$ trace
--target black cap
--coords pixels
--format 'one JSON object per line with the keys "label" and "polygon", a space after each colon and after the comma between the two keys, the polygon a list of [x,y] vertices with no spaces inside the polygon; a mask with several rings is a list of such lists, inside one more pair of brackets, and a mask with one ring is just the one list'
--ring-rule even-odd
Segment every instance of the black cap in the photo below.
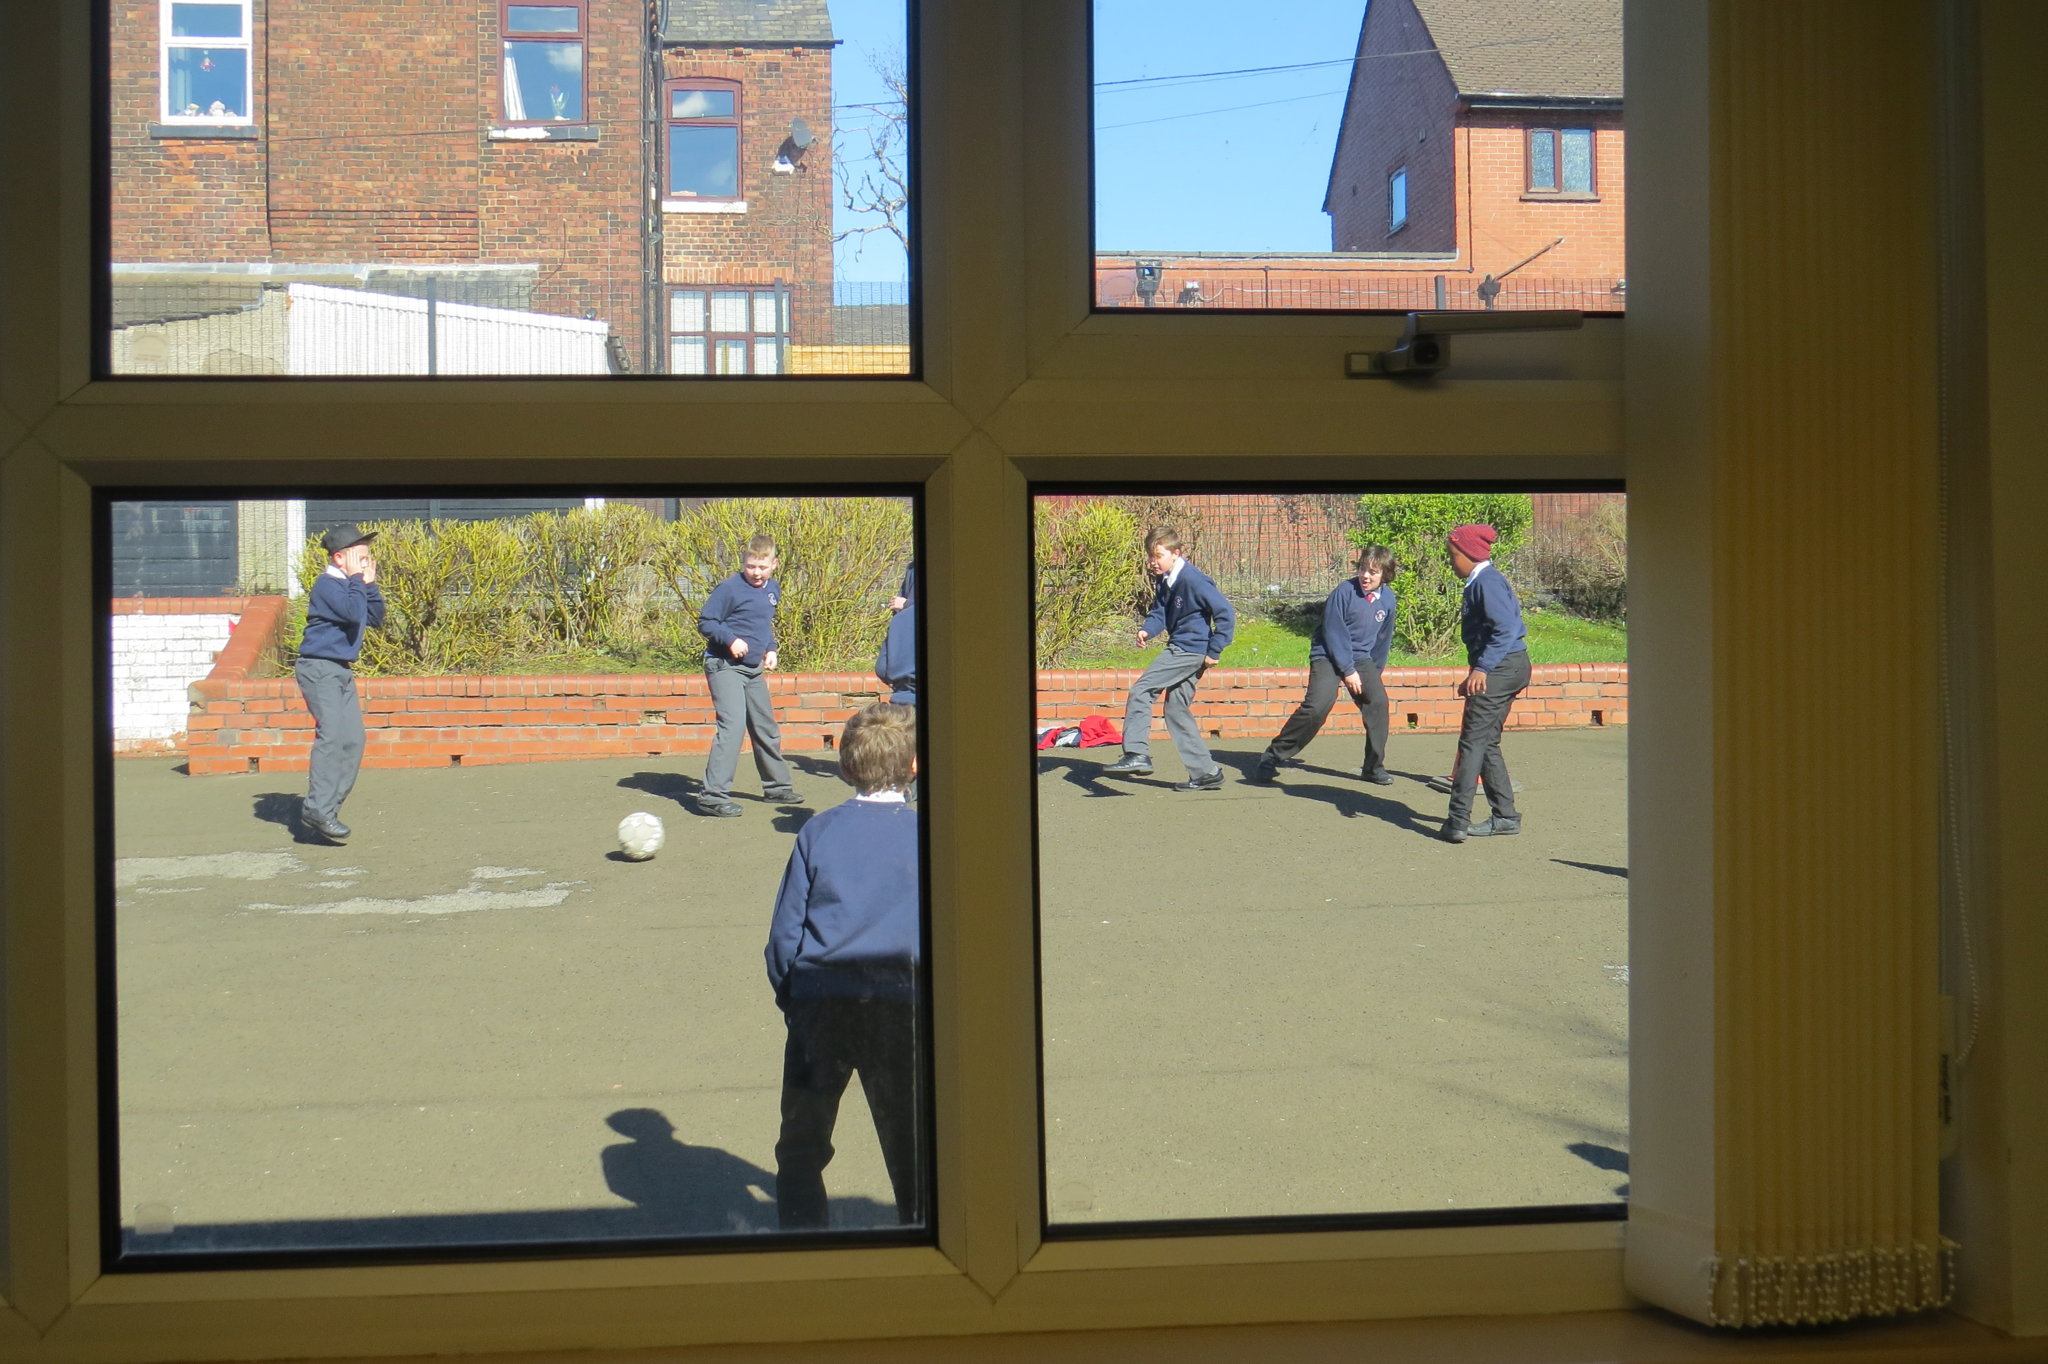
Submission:
{"label": "black cap", "polygon": [[323,550],[331,555],[358,544],[366,543],[376,538],[377,532],[363,532],[355,523],[347,523],[332,528],[324,533],[320,541]]}

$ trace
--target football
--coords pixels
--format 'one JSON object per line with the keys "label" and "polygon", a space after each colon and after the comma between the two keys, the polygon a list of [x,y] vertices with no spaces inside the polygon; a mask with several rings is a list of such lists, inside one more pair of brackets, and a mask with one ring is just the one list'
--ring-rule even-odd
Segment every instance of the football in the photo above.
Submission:
{"label": "football", "polygon": [[635,812],[622,819],[617,830],[619,848],[624,857],[633,861],[643,861],[651,859],[664,843],[664,827],[657,816],[644,812]]}

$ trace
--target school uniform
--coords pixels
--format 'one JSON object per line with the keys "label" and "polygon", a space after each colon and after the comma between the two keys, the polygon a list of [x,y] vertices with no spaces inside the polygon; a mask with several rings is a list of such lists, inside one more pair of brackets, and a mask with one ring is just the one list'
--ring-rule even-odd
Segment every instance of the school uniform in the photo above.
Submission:
{"label": "school uniform", "polygon": [[310,757],[307,794],[302,807],[304,818],[325,822],[335,821],[357,778],[365,744],[365,730],[354,673],[365,630],[383,626],[387,605],[378,587],[331,564],[314,582],[308,596],[307,621],[293,674],[315,723],[316,734]]}
{"label": "school uniform", "polygon": [[798,833],[779,889],[764,955],[767,973],[787,1026],[776,1159],[778,1216],[783,1229],[825,1228],[829,1205],[822,1172],[835,1154],[831,1140],[841,1098],[851,1076],[858,1071],[903,1224],[922,1221],[923,1164],[919,1137],[924,1127],[919,1042],[920,875],[917,815],[896,792],[878,792],[857,797],[811,818]]}
{"label": "school uniform", "polygon": [[1327,598],[1319,627],[1311,643],[1307,694],[1266,750],[1270,758],[1281,761],[1296,756],[1319,732],[1339,694],[1351,696],[1342,679],[1356,670],[1363,690],[1351,698],[1359,709],[1367,736],[1361,775],[1371,777],[1384,772],[1388,732],[1388,702],[1381,677],[1395,633],[1397,606],[1394,591],[1384,585],[1367,593],[1354,577],[1338,585]]}
{"label": "school uniform", "polygon": [[890,701],[896,704],[915,704],[917,700],[915,604],[911,603],[894,613],[886,631],[874,668],[877,678],[891,690]]}
{"label": "school uniform", "polygon": [[[706,640],[705,672],[714,707],[717,728],[699,799],[700,804],[728,806],[743,732],[752,740],[753,757],[766,795],[793,795],[790,771],[780,751],[781,738],[765,676],[765,656],[776,649],[774,622],[781,595],[781,585],[771,577],[756,589],[736,572],[715,587],[700,610],[698,628]],[[745,640],[745,655],[736,658],[731,650],[735,641]]]}
{"label": "school uniform", "polygon": [[1191,701],[1207,658],[1218,658],[1234,637],[1234,613],[1226,598],[1202,571],[1183,559],[1173,572],[1157,581],[1154,604],[1141,627],[1149,637],[1165,634],[1169,642],[1131,686],[1124,720],[1123,747],[1126,758],[1149,759],[1152,712],[1156,699],[1164,694],[1164,724],[1191,779],[1220,773],[1191,714]]}
{"label": "school uniform", "polygon": [[1525,623],[1515,591],[1488,560],[1479,562],[1466,582],[1461,599],[1461,634],[1470,667],[1487,674],[1487,692],[1465,698],[1448,814],[1449,827],[1461,829],[1468,824],[1480,777],[1495,820],[1518,820],[1512,782],[1499,745],[1505,722],[1514,700],[1530,681]]}

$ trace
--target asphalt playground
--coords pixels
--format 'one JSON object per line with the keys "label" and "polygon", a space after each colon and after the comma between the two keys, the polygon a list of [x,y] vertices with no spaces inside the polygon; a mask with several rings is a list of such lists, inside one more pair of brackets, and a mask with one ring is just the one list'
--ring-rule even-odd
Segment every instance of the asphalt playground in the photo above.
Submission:
{"label": "asphalt playground", "polygon": [[[792,755],[806,810],[751,800],[743,761],[740,819],[703,819],[687,809],[702,758],[365,772],[343,814],[357,832],[345,848],[298,841],[291,830],[301,779],[272,774],[187,778],[172,758],[116,762],[115,899],[120,1205],[126,1243],[136,1251],[467,1245],[770,1232],[782,1033],[760,954],[790,839],[810,813],[847,797],[829,754]],[[1521,836],[1451,846],[1433,838],[1445,801],[1422,783],[1449,765],[1449,736],[1395,736],[1392,788],[1360,784],[1356,732],[1326,735],[1271,787],[1246,784],[1259,744],[1218,744],[1230,780],[1221,792],[1179,793],[1171,745],[1155,743],[1155,777],[1103,777],[1116,749],[1041,753],[1038,775],[1047,1197],[1052,1220],[1077,1223],[1599,1203],[1626,1193],[1625,730],[1512,734],[1507,742],[1526,820]],[[858,1085],[844,1104],[828,1179],[836,1228],[882,1228],[895,1213]],[[634,809],[661,816],[669,843],[652,863],[616,856],[610,830]]]}

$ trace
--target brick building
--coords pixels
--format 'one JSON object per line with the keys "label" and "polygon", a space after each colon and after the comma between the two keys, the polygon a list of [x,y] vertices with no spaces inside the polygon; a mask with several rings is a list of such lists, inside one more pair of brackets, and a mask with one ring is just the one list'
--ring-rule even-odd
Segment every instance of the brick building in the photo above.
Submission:
{"label": "brick building", "polygon": [[119,0],[110,27],[113,368],[119,373],[545,373],[662,372],[754,372],[791,368],[791,344],[831,342],[830,20],[817,0],[425,0]]}

